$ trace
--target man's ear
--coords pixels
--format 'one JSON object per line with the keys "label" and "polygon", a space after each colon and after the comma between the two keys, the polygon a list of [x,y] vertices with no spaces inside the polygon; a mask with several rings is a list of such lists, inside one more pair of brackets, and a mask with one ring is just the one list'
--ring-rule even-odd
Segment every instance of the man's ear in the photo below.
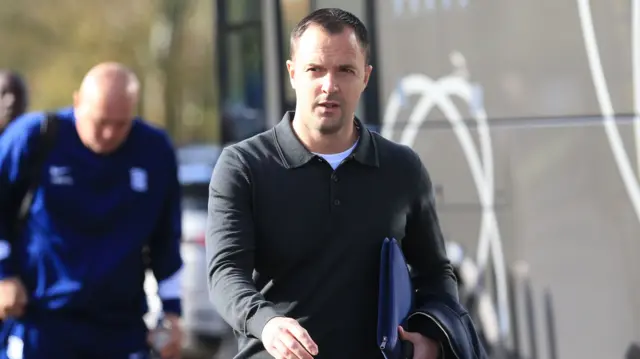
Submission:
{"label": "man's ear", "polygon": [[78,91],[74,91],[73,96],[73,101],[74,107],[78,107],[79,99],[79,93]]}
{"label": "man's ear", "polygon": [[368,84],[370,77],[371,73],[373,69],[372,65],[368,65],[365,67],[364,82],[364,87],[366,88]]}
{"label": "man's ear", "polygon": [[290,82],[292,89],[295,89],[294,81],[295,75],[295,65],[293,61],[291,60],[287,60],[286,64],[288,73],[289,74]]}

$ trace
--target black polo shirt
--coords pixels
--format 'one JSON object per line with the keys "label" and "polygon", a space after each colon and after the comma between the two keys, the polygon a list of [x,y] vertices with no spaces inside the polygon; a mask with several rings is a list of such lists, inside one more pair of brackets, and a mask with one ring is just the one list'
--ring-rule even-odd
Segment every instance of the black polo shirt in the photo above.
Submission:
{"label": "black polo shirt", "polygon": [[416,275],[415,286],[437,294],[457,296],[455,278],[445,252],[443,240],[435,210],[431,184],[426,170],[416,153],[408,147],[394,143],[368,130],[356,119],[360,137],[354,152],[334,171],[325,160],[307,150],[294,133],[291,124],[293,113],[289,111],[277,126],[263,133],[224,149],[213,172],[210,190],[208,227],[206,240],[211,296],[216,308],[239,335],[240,354],[235,358],[270,358],[259,340],[265,323],[276,315],[296,318],[319,346],[317,358],[344,359],[381,357],[376,341],[378,280],[380,250],[384,237],[394,237],[401,241],[405,256]]}

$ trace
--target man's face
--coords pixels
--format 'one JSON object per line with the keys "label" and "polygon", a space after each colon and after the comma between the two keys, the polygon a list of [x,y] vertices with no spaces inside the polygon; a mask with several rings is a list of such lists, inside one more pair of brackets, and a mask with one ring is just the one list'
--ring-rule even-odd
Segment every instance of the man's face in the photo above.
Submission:
{"label": "man's face", "polygon": [[87,94],[76,94],[74,108],[76,119],[78,132],[84,144],[94,152],[100,154],[107,154],[112,152],[119,148],[122,143],[126,140],[131,128],[136,104],[134,100],[123,94],[119,96],[109,96],[105,94],[97,93],[89,93]]}
{"label": "man's face", "polygon": [[291,84],[295,90],[297,103],[296,111],[301,112],[300,117],[308,128],[324,134],[332,134],[337,132],[352,120],[360,97],[366,86],[372,69],[366,62],[365,55],[358,42],[354,30],[346,26],[340,34],[330,34],[320,26],[311,25],[296,42],[293,60],[287,61],[287,66],[290,77]]}
{"label": "man's face", "polygon": [[24,113],[26,109],[26,95],[14,78],[8,75],[0,75],[0,129],[4,128],[7,124]]}

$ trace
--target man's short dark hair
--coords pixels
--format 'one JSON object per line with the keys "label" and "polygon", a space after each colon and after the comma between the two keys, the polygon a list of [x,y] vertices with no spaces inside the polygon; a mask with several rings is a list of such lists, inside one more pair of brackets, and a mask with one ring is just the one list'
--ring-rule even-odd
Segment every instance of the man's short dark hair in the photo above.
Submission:
{"label": "man's short dark hair", "polygon": [[14,96],[11,112],[0,114],[0,131],[1,133],[6,125],[22,115],[27,111],[29,104],[29,96],[26,82],[22,76],[16,71],[9,69],[0,69],[0,77],[3,83],[1,89],[4,93],[6,91]]}
{"label": "man's short dark hair", "polygon": [[368,65],[370,54],[369,37],[367,29],[361,20],[350,12],[337,8],[322,8],[312,12],[300,21],[292,31],[290,42],[290,55],[293,60],[295,50],[295,46],[297,41],[304,33],[310,25],[316,25],[320,26],[330,34],[339,34],[347,27],[353,29],[358,42],[364,53],[366,62]]}
{"label": "man's short dark hair", "polygon": [[21,115],[25,111],[28,106],[29,95],[25,79],[20,73],[14,70],[8,69],[0,69],[0,77],[5,78],[9,81],[12,91],[16,97],[16,101],[18,101],[18,109]]}
{"label": "man's short dark hair", "polygon": [[26,83],[23,76],[18,72],[14,70],[10,69],[0,69],[0,76],[8,78],[18,91],[26,93],[27,92]]}

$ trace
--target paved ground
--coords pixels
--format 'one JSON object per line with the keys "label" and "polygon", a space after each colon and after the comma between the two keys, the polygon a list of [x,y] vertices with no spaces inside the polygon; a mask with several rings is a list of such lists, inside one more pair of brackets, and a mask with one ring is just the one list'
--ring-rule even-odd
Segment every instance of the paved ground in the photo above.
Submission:
{"label": "paved ground", "polygon": [[237,345],[234,338],[231,337],[224,340],[219,346],[202,348],[195,348],[184,353],[183,359],[233,359],[234,356],[237,350]]}
{"label": "paved ground", "polygon": [[229,338],[229,340],[225,341],[221,347],[218,354],[214,357],[217,359],[232,359],[237,352],[237,344],[234,338]]}

